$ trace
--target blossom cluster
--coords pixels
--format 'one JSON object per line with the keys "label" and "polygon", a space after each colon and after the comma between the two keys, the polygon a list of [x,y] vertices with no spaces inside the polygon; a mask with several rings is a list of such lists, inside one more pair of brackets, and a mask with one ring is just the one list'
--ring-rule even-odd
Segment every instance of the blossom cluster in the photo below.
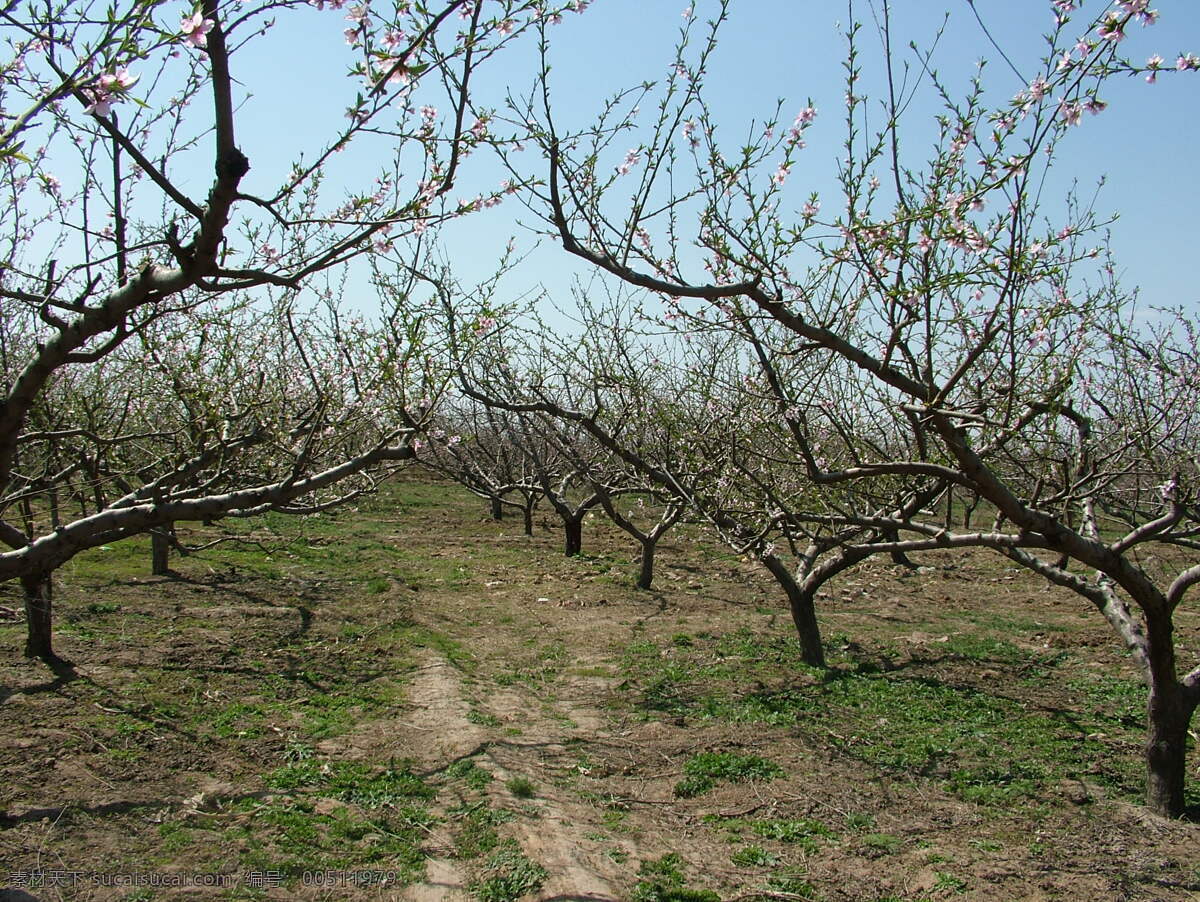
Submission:
{"label": "blossom cluster", "polygon": [[120,68],[114,73],[104,73],[92,84],[82,89],[91,101],[85,108],[85,112],[97,116],[104,117],[110,115],[114,103],[119,102],[126,91],[137,82],[138,77],[130,74],[126,68]]}

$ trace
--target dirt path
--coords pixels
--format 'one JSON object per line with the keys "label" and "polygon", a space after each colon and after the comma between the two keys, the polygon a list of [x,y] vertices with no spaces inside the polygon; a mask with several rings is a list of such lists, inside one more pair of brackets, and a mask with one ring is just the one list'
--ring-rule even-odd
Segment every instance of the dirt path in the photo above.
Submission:
{"label": "dirt path", "polygon": [[[524,687],[488,694],[479,707],[502,723],[522,722],[520,738],[506,737],[500,727],[482,727],[470,719],[469,689],[460,673],[448,662],[431,654],[421,662],[408,690],[410,708],[401,721],[376,723],[350,740],[366,754],[378,755],[380,742],[401,742],[409,755],[428,770],[443,769],[474,754],[479,766],[494,775],[487,794],[490,805],[501,810],[519,809],[522,814],[504,826],[502,834],[516,839],[525,854],[550,874],[534,899],[619,901],[620,874],[598,854],[585,848],[584,834],[601,826],[594,808],[573,800],[549,780],[570,755],[569,741],[592,732],[601,719],[600,712],[567,703],[551,703],[550,708],[557,716],[548,715],[546,702]],[[403,890],[399,898],[412,902],[454,902],[473,898],[469,892],[470,872],[448,854],[453,842],[445,823],[432,834],[430,844],[436,853],[426,863],[426,880]],[[517,778],[529,779],[537,788],[535,798],[523,801],[506,788]]]}

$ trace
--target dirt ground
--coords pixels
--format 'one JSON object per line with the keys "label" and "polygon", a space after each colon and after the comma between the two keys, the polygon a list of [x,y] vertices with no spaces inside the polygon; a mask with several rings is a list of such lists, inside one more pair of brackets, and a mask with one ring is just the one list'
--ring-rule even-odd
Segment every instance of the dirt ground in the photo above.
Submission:
{"label": "dirt ground", "polygon": [[[485,519],[484,504],[451,486],[415,480],[327,521],[268,522],[251,545],[230,544],[175,560],[173,576],[151,578],[143,545],[97,551],[63,569],[57,587],[57,647],[74,665],[58,674],[20,657],[24,625],[11,587],[0,601],[0,899],[151,899],[658,900],[1200,899],[1200,826],[1150,817],[1140,808],[1142,696],[1130,666],[1100,617],[1075,598],[986,555],[931,555],[916,573],[879,561],[845,575],[820,601],[832,673],[803,667],[780,596],[765,572],[687,527],[665,537],[653,591],[633,589],[632,547],[605,522],[588,520],[583,557],[565,559],[548,513],[531,539],[514,522]],[[1184,620],[1179,636],[1185,665],[1197,649],[1193,620]]]}

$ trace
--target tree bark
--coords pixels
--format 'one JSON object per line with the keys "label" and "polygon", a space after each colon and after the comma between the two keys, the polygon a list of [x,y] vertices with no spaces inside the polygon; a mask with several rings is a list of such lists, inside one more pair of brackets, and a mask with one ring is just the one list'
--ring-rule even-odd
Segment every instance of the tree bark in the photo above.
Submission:
{"label": "tree bark", "polygon": [[575,556],[581,554],[582,546],[582,516],[577,517],[564,518],[564,534],[565,540],[564,547],[566,556]]}
{"label": "tree bark", "polygon": [[26,657],[39,659],[51,665],[60,661],[52,647],[52,580],[50,574],[35,574],[20,579],[24,592],[24,602],[27,621],[27,639],[24,653]]}
{"label": "tree bark", "polygon": [[491,518],[495,521],[502,521],[503,517],[503,506],[500,499],[497,497],[491,497]]}
{"label": "tree bark", "polygon": [[171,527],[162,527],[151,531],[151,570],[153,575],[160,576],[170,573],[169,561],[171,541]]}
{"label": "tree bark", "polygon": [[810,666],[824,669],[826,665],[820,631],[815,612],[815,590],[805,590],[796,580],[784,562],[772,554],[763,558],[763,563],[783,588],[788,598],[791,615],[801,643],[802,660]]}
{"label": "tree bark", "polygon": [[649,591],[652,587],[656,546],[656,541],[642,541],[641,546],[641,554],[638,579],[636,584],[638,589]]}
{"label": "tree bark", "polygon": [[525,505],[523,509],[524,529],[524,535],[531,537],[534,535],[533,504],[531,503]]}
{"label": "tree bark", "polygon": [[1148,725],[1145,752],[1147,767],[1147,807],[1159,815],[1172,818],[1181,817],[1185,812],[1184,796],[1188,727],[1193,709],[1184,697],[1181,687],[1177,685],[1164,689],[1152,688],[1148,704]]}

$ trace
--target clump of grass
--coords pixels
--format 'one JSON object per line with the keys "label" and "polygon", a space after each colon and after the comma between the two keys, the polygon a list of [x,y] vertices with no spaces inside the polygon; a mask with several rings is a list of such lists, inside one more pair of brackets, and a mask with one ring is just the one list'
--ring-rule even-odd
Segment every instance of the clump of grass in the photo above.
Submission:
{"label": "clump of grass", "polygon": [[684,765],[684,778],[677,783],[674,789],[675,795],[682,798],[693,797],[714,788],[720,781],[739,782],[771,780],[784,775],[783,769],[773,762],[753,754],[742,755],[731,752],[704,752],[693,756]]}
{"label": "clump of grass", "polygon": [[645,861],[641,866],[638,873],[641,878],[635,886],[630,898],[632,902],[719,902],[721,896],[710,890],[689,888],[685,884],[683,869],[683,859],[676,853],[669,853],[656,860]]}
{"label": "clump of grass", "polygon": [[533,798],[536,792],[536,787],[534,783],[527,778],[518,776],[510,779],[506,782],[506,786],[510,793],[517,798],[524,799],[528,799]]}
{"label": "clump of grass", "polygon": [[462,811],[459,817],[459,826],[455,840],[455,851],[458,858],[473,859],[490,852],[500,845],[500,839],[496,827],[512,818],[511,812],[491,810],[483,802]]}
{"label": "clump of grass", "polygon": [[525,856],[516,842],[510,839],[503,842],[491,853],[476,879],[470,885],[470,891],[482,902],[512,902],[524,895],[538,890],[549,875],[545,869]]}
{"label": "clump of grass", "polygon": [[453,779],[461,780],[470,788],[481,792],[493,780],[493,775],[485,769],[478,766],[473,759],[464,759],[456,762],[448,768],[446,772],[449,777]]}
{"label": "clump of grass", "polygon": [[762,867],[774,865],[777,861],[777,856],[769,852],[761,846],[755,845],[747,845],[734,852],[731,856],[731,862],[738,867]]}
{"label": "clump of grass", "polygon": [[862,836],[862,843],[869,848],[884,853],[890,853],[895,851],[900,845],[900,839],[892,834],[882,833],[868,833]]}
{"label": "clump of grass", "polygon": [[820,821],[805,819],[766,819],[753,821],[750,825],[754,833],[763,838],[785,843],[798,845],[808,851],[815,851],[817,847],[817,837],[831,838],[836,834]]}
{"label": "clump of grass", "polygon": [[436,790],[426,784],[406,766],[390,766],[380,772],[373,772],[369,766],[356,762],[325,762],[312,758],[304,758],[277,769],[266,778],[267,786],[272,789],[289,790],[308,788],[318,789],[327,796],[353,803],[365,808],[378,808],[409,800],[431,800],[436,794]]}

